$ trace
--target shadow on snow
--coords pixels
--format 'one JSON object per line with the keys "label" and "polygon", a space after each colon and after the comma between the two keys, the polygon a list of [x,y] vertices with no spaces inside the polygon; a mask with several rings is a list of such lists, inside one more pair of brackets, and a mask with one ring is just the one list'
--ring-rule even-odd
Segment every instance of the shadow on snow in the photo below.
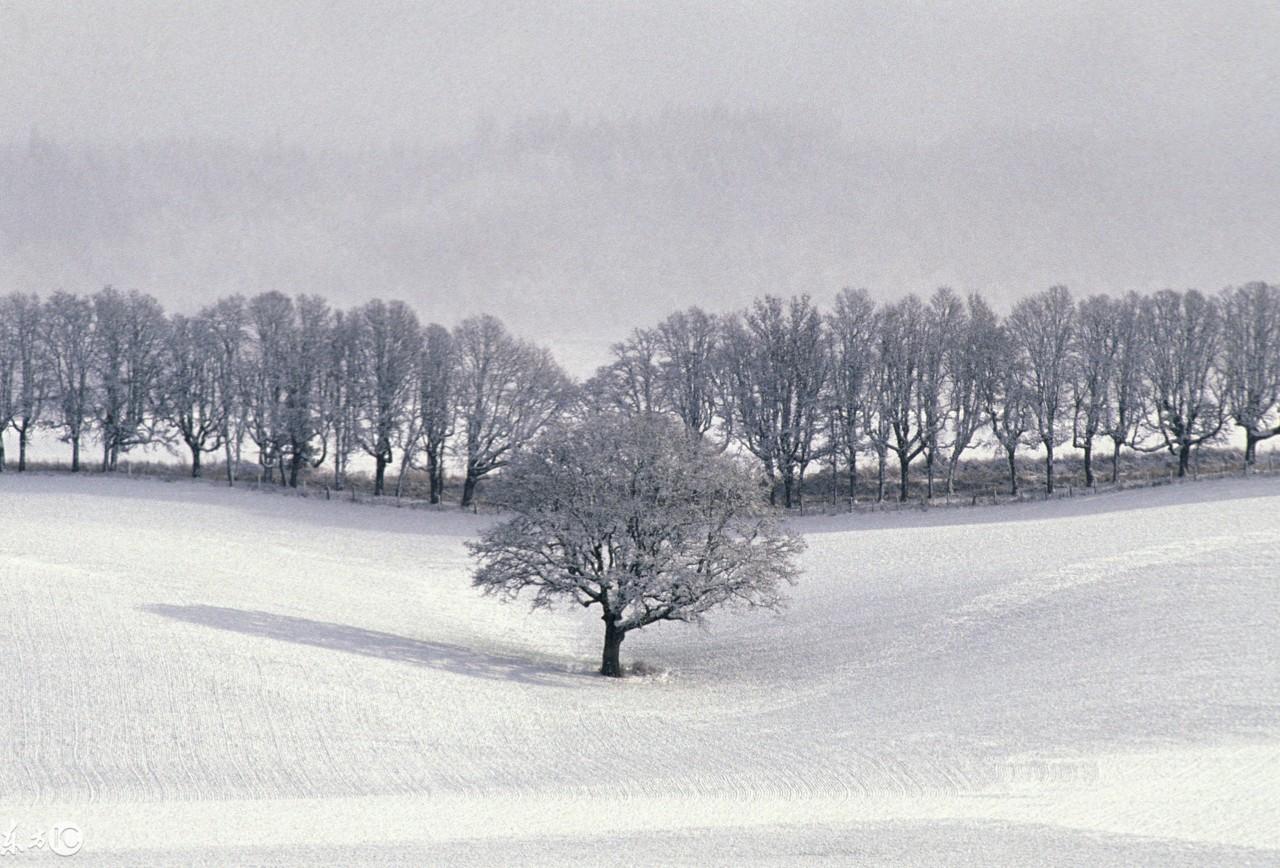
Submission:
{"label": "shadow on snow", "polygon": [[463,675],[547,686],[573,673],[518,657],[494,654],[452,644],[420,640],[352,626],[254,610],[244,610],[207,605],[148,604],[139,607],[141,611],[203,626],[387,660],[425,666]]}

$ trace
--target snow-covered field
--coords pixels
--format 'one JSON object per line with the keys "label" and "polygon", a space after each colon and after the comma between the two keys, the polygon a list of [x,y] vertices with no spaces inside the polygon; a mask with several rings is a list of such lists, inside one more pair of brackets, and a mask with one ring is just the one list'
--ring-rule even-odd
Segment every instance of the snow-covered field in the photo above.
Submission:
{"label": "snow-covered field", "polygon": [[[845,864],[1280,865],[1280,478],[1232,480],[1009,507],[798,520],[810,546],[787,613],[717,616],[708,631],[664,623],[631,635],[622,651],[654,674],[614,682],[594,676],[602,626],[582,610],[547,613],[485,599],[470,588],[463,541],[489,518],[324,502],[185,483],[9,474],[0,477],[0,720],[0,840],[71,822],[83,831],[83,848],[67,864],[750,864],[800,861]],[[18,860],[57,865],[47,848],[26,850]]]}

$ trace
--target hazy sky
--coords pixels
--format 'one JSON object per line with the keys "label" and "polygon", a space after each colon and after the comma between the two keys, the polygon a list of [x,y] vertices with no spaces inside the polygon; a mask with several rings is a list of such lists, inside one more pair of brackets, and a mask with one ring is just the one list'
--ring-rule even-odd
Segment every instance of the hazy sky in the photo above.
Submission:
{"label": "hazy sky", "polygon": [[1099,131],[1158,130],[1173,134],[1274,135],[1280,111],[1280,3],[1259,2],[904,2],[508,2],[418,3],[356,2],[117,3],[2,2],[0,8],[0,123],[9,135],[24,136],[32,125],[55,137],[130,139],[174,135],[307,141],[426,140],[460,134],[484,116],[500,119],[548,110],[614,118],[675,105],[802,106],[837,117],[850,134],[894,140],[1043,125],[1070,125]]}
{"label": "hazy sky", "polygon": [[[329,187],[290,190],[291,211],[260,203],[250,215],[155,206],[116,232],[109,187],[84,204],[62,189],[57,201],[0,204],[0,280],[37,289],[111,282],[190,303],[230,287],[326,290],[350,301],[377,294],[404,295],[434,316],[444,306],[413,287],[430,285],[553,341],[606,340],[681,303],[738,304],[761,292],[807,290],[822,298],[851,282],[891,295],[948,283],[1005,300],[1062,280],[1082,291],[1279,279],[1280,2],[1169,2],[648,2],[251,3],[0,2],[0,138],[19,159],[32,131],[61,145],[125,152],[140,141],[171,139],[251,150],[303,145],[311,155],[392,146],[449,145],[454,163],[475,152],[459,146],[482,124],[504,129],[528,117],[557,115],[661,138],[673,128],[651,120],[672,110],[713,113],[662,163],[649,153],[652,177],[634,179],[641,205],[591,158],[565,169],[561,193],[544,154],[505,167],[500,154],[446,191],[456,208],[415,211],[409,168],[396,196],[362,190],[359,214]],[[829,123],[850,151],[806,162],[803,150],[833,145],[773,131],[764,156],[750,155],[751,128],[740,129],[724,190],[696,173],[691,195],[688,162],[715,148],[716,112],[728,108]],[[171,167],[142,186],[188,204],[193,181]],[[777,175],[759,186],[746,173],[776,167]],[[550,207],[561,221],[531,228]],[[32,174],[25,164],[8,167],[19,180]]]}

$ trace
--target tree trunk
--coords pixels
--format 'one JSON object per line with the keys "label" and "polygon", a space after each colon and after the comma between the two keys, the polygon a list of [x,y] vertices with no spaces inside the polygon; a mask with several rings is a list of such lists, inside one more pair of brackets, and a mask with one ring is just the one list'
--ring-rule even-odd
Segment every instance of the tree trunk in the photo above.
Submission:
{"label": "tree trunk", "polygon": [[375,458],[375,467],[374,496],[382,496],[384,492],[385,476],[387,461],[384,453],[379,453]]}
{"label": "tree trunk", "polygon": [[104,473],[110,469],[110,456],[111,452],[109,438],[106,438],[103,443],[103,454],[101,466],[101,471]]}
{"label": "tree trunk", "polygon": [[0,434],[0,472],[5,472],[5,463],[6,459],[5,454],[5,450],[2,431]]}
{"label": "tree trunk", "polygon": [[877,503],[883,502],[885,494],[886,482],[886,456],[883,451],[878,454],[878,465],[877,494],[876,499]]}
{"label": "tree trunk", "polygon": [[476,487],[477,479],[472,469],[468,468],[464,482],[462,497],[460,505],[463,509],[471,506],[472,501]]}
{"label": "tree trunk", "polygon": [[71,471],[75,473],[80,471],[80,438],[78,433],[72,439],[72,464]]}
{"label": "tree trunk", "polygon": [[1053,447],[1052,443],[1046,443],[1046,492],[1051,495],[1054,493],[1054,460]]}
{"label": "tree trunk", "polygon": [[302,462],[302,456],[301,452],[295,450],[291,456],[288,482],[289,488],[297,488],[299,475]]}
{"label": "tree trunk", "polygon": [[1183,442],[1180,446],[1178,454],[1178,470],[1177,474],[1178,478],[1185,478],[1189,467],[1191,452],[1191,447],[1189,443]]}
{"label": "tree trunk", "polygon": [[235,475],[235,463],[233,460],[233,455],[231,441],[228,431],[224,431],[224,442],[226,462],[226,474],[229,487],[234,487]]}
{"label": "tree trunk", "polygon": [[849,460],[848,482],[849,486],[849,499],[851,504],[856,503],[857,476],[856,453],[850,453]]}
{"label": "tree trunk", "polygon": [[926,456],[927,493],[927,499],[932,500],[934,496],[934,468],[935,456],[932,449]]}
{"label": "tree trunk", "polygon": [[900,453],[899,455],[900,465],[900,494],[899,498],[900,502],[907,502],[909,493],[909,474],[910,460]]}
{"label": "tree trunk", "polygon": [[1246,471],[1256,463],[1256,447],[1259,439],[1250,429],[1246,429],[1246,446],[1244,456],[1245,469]]}
{"label": "tree trunk", "polygon": [[1015,450],[1006,448],[1007,461],[1010,476],[1011,490],[1011,495],[1016,497],[1018,493],[1018,481],[1015,457]]}
{"label": "tree trunk", "polygon": [[201,474],[201,450],[197,447],[191,447],[192,455],[192,478],[199,478]]}
{"label": "tree trunk", "polygon": [[1118,474],[1119,460],[1122,444],[1120,440],[1113,440],[1114,446],[1112,460],[1112,468],[1111,481],[1114,485],[1118,483]]}
{"label": "tree trunk", "polygon": [[26,468],[27,432],[24,427],[19,433],[19,446],[18,471],[25,472]]}
{"label": "tree trunk", "polygon": [[1086,440],[1083,449],[1085,481],[1086,488],[1094,488],[1094,476],[1092,462],[1092,438]]}
{"label": "tree trunk", "polygon": [[794,478],[790,466],[784,470],[782,475],[784,507],[789,510],[793,507]]}
{"label": "tree trunk", "polygon": [[442,476],[440,462],[434,451],[428,449],[427,458],[427,469],[429,480],[429,499],[432,504],[440,503],[442,491]]}
{"label": "tree trunk", "polygon": [[614,616],[607,614],[602,618],[605,622],[605,636],[600,674],[609,677],[622,677],[622,668],[620,662],[620,648],[626,633],[618,628]]}

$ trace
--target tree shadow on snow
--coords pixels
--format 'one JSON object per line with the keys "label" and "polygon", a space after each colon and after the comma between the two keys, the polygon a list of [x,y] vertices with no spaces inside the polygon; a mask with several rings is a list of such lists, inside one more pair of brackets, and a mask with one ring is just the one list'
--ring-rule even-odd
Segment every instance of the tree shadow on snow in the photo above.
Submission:
{"label": "tree shadow on snow", "polygon": [[420,640],[352,626],[254,610],[244,610],[207,605],[146,604],[138,608],[142,611],[194,624],[262,637],[393,661],[420,665],[468,676],[541,685],[553,684],[573,674],[565,670],[513,656],[494,654],[452,644]]}

